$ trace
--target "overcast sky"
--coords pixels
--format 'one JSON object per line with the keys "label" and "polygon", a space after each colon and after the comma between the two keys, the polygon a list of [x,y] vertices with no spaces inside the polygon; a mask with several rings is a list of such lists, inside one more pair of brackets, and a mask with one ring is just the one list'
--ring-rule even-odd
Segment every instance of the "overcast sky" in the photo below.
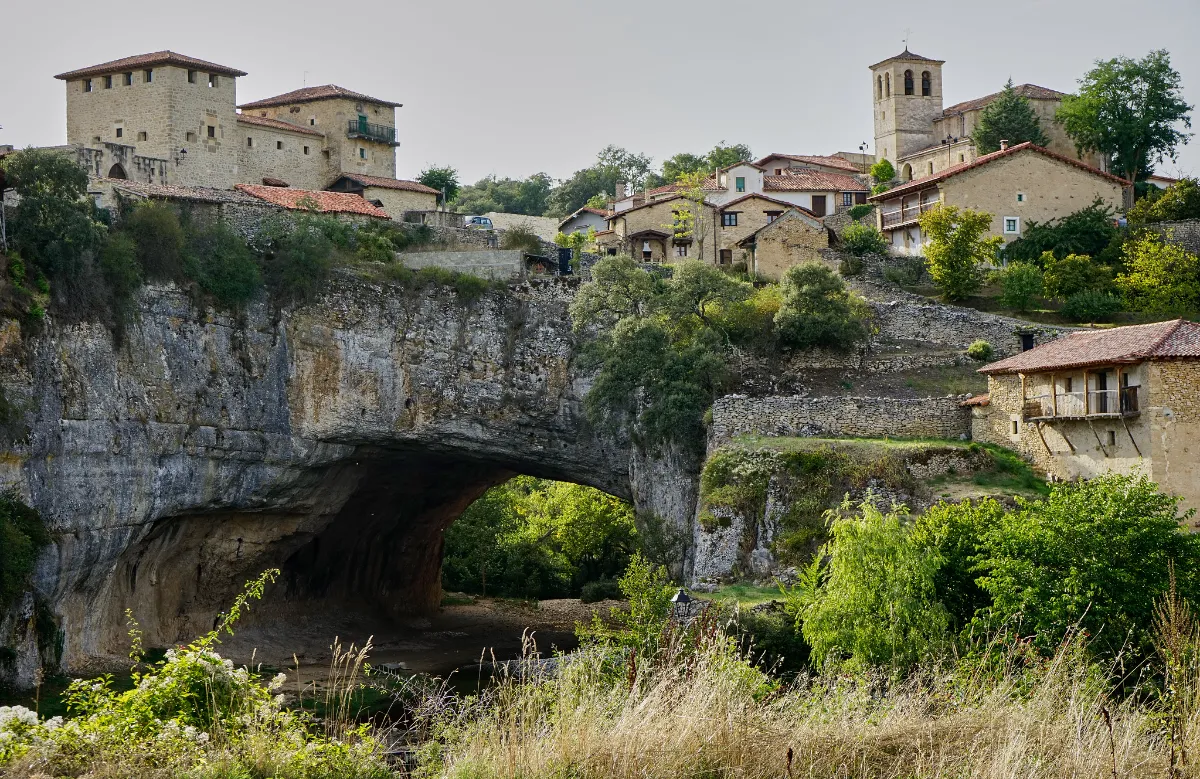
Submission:
{"label": "overcast sky", "polygon": [[[869,65],[903,50],[907,26],[912,52],[944,60],[945,105],[995,92],[1009,78],[1070,92],[1094,60],[1167,48],[1183,80],[1187,102],[1200,104],[1200,3],[1196,0],[1083,0],[916,2],[769,0],[666,0],[496,0],[341,2],[306,0],[221,0],[118,3],[0,0],[0,144],[43,145],[65,143],[65,95],[56,73],[135,54],[168,49],[249,72],[237,85],[240,103],[311,85],[331,83],[404,104],[398,111],[398,177],[413,177],[428,163],[453,165],[466,183],[490,175],[521,177],[542,170],[559,179],[592,162],[598,149],[610,143],[651,155],[657,163],[679,151],[704,152],[720,141],[747,143],[758,156],[772,152],[828,154],[873,141]],[[1200,174],[1200,139],[1158,170],[1167,175]]]}

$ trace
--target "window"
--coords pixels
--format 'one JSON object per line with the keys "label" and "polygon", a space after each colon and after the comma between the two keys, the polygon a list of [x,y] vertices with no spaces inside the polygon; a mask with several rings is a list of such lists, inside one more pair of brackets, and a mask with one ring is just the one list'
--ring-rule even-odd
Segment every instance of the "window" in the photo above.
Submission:
{"label": "window", "polygon": [[310,151],[308,146],[303,146],[303,154],[308,156]]}
{"label": "window", "polygon": [[1019,424],[1018,420],[1012,420],[1011,425],[1011,434],[1015,436],[1019,434]]}
{"label": "window", "polygon": [[877,76],[877,99],[883,99],[883,79],[882,75]]}
{"label": "window", "polygon": [[932,161],[928,163],[928,175],[932,175],[934,172],[934,164]]}
{"label": "window", "polygon": [[1017,193],[1016,198],[1017,202],[1020,203],[1025,202],[1025,197],[1024,193]]}
{"label": "window", "polygon": [[738,192],[745,192],[745,177],[735,177],[735,190]]}
{"label": "window", "polygon": [[855,204],[865,204],[867,200],[867,192],[856,192],[855,195]]}
{"label": "window", "polygon": [[782,169],[778,168],[776,168],[775,171],[775,175],[782,175]]}
{"label": "window", "polygon": [[208,74],[208,88],[216,88],[218,85],[218,74]]}
{"label": "window", "polygon": [[904,94],[910,96],[914,94],[914,82],[912,70],[904,70]]}
{"label": "window", "polygon": [[207,137],[211,138],[215,138],[215,126],[208,125],[207,128]]}
{"label": "window", "polygon": [[132,86],[133,82],[133,72],[127,72],[123,74],[123,85],[128,86]]}
{"label": "window", "polygon": [[842,195],[842,206],[852,206],[854,203],[854,194],[850,192],[843,192]]}
{"label": "window", "polygon": [[1005,217],[1003,223],[1003,232],[1006,234],[1019,234],[1019,217]]}
{"label": "window", "polygon": [[115,135],[118,139],[123,137],[123,128],[117,127],[115,130]]}
{"label": "window", "polygon": [[783,211],[768,211],[764,212],[767,218],[767,223],[769,224],[782,215]]}
{"label": "window", "polygon": [[106,75],[104,78],[104,89],[111,89],[113,85],[113,77],[110,75]]}
{"label": "window", "polygon": [[732,263],[732,249],[721,249],[719,252],[719,256],[720,264],[727,265]]}
{"label": "window", "polygon": [[253,147],[253,138],[251,137],[247,137],[246,141],[246,145],[249,149]]}
{"label": "window", "polygon": [[148,139],[148,135],[146,131],[139,131],[137,135],[137,141],[145,141]]}
{"label": "window", "polygon": [[315,117],[310,117],[310,126],[315,126],[316,122]]}
{"label": "window", "polygon": [[196,142],[196,134],[190,131],[186,133],[186,140],[189,142]]}
{"label": "window", "polygon": [[885,73],[885,97],[891,97],[891,82],[890,73]]}
{"label": "window", "polygon": [[359,149],[359,155],[360,159],[366,159],[366,155],[365,148],[361,147]]}
{"label": "window", "polygon": [[684,243],[679,243],[675,245],[675,257],[688,257],[688,244]]}
{"label": "window", "polygon": [[282,150],[283,148],[283,143],[282,141],[278,141],[277,140],[276,145],[277,150]]}
{"label": "window", "polygon": [[922,96],[931,96],[931,75],[929,71],[923,71],[921,75],[921,84]]}
{"label": "window", "polygon": [[196,83],[196,70],[188,70],[188,83]]}
{"label": "window", "polygon": [[965,161],[965,155],[959,153],[958,158],[958,162],[961,163]]}
{"label": "window", "polygon": [[1064,391],[1067,393],[1071,393],[1073,390],[1073,377],[1069,376],[1065,378]]}
{"label": "window", "polygon": [[1116,432],[1110,429],[1107,433],[1107,445],[1111,447],[1116,445]]}
{"label": "window", "polygon": [[143,83],[152,83],[153,79],[153,69],[145,69],[143,72]]}
{"label": "window", "polygon": [[648,260],[652,259],[652,252],[649,240],[644,240],[643,242],[642,255],[644,260]]}
{"label": "window", "polygon": [[93,91],[93,83],[92,79],[83,79],[83,92],[87,93]]}
{"label": "window", "polygon": [[725,227],[735,227],[738,223],[738,212],[722,212],[722,225]]}

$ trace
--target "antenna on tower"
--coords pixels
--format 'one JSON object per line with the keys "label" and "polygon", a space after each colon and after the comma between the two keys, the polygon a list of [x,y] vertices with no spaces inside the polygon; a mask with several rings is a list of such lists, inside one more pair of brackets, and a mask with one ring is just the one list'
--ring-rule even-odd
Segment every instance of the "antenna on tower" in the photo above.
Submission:
{"label": "antenna on tower", "polygon": [[910,36],[911,38],[911,28],[907,28],[903,31],[905,32],[905,36],[903,40],[905,49],[907,52]]}

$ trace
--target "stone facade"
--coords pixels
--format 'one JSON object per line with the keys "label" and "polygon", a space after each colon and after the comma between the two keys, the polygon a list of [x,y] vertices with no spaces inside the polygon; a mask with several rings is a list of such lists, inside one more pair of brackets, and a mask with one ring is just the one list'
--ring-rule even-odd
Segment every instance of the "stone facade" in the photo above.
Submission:
{"label": "stone facade", "polygon": [[788,211],[751,235],[741,240],[738,247],[748,249],[750,256],[750,266],[754,273],[777,281],[789,267],[805,262],[823,260],[822,251],[830,249],[830,232],[821,221],[793,209]]}
{"label": "stone facade", "polygon": [[712,406],[712,423],[710,427],[710,448],[722,445],[738,435],[783,436],[827,436],[962,439],[970,437],[971,417],[958,395],[935,398],[904,399],[881,397],[779,397],[749,398],[738,394],[719,398]]}
{"label": "stone facade", "polygon": [[377,204],[396,221],[403,221],[405,213],[411,211],[431,211],[437,206],[437,196],[426,193],[403,190],[385,187],[365,187],[362,192],[362,196],[369,201]]}
{"label": "stone facade", "polygon": [[240,134],[239,147],[238,183],[265,184],[264,179],[278,179],[297,189],[320,190],[329,184],[329,165],[323,154],[325,139],[321,134],[304,132],[302,128],[292,130],[249,123],[239,118],[237,125]]}
{"label": "stone facade", "polygon": [[716,210],[708,204],[701,206],[704,237],[703,256],[695,239],[676,242],[672,237],[673,214],[682,207],[696,209],[695,204],[680,197],[671,197],[615,214],[609,221],[613,233],[611,243],[602,240],[601,246],[615,245],[635,259],[658,263],[670,263],[688,259],[698,259],[715,264],[719,259],[717,226],[719,219]]}
{"label": "stone facade", "polygon": [[[874,98],[873,103],[876,154],[878,159],[895,160],[930,145],[934,123],[943,116],[941,67],[945,62],[916,55],[906,50],[900,54],[871,66],[871,87]],[[905,72],[911,73],[914,80],[914,94],[906,95],[904,87]],[[928,74],[929,90],[925,95],[923,74]]]}

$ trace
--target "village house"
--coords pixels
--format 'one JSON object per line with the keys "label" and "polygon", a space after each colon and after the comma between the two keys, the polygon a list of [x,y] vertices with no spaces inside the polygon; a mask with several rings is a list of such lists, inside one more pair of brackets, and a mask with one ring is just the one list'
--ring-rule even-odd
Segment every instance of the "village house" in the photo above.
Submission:
{"label": "village house", "polygon": [[933,175],[911,181],[869,198],[877,206],[877,225],[896,253],[920,253],[925,237],[918,224],[919,215],[940,204],[968,208],[993,214],[991,233],[1009,242],[1019,238],[1029,221],[1041,222],[1064,217],[1090,205],[1098,199],[1113,210],[1129,205],[1132,190],[1124,180],[1030,143],[1023,143],[953,166]]}
{"label": "village house", "polygon": [[607,229],[607,220],[611,212],[584,206],[560,221],[558,228],[559,232],[566,234],[577,232],[587,232],[590,228],[599,232]]}
{"label": "village house", "polygon": [[1015,449],[1053,477],[1068,480],[1108,473],[1145,474],[1169,493],[1183,497],[1185,507],[1200,508],[1200,401],[1195,388],[1200,385],[1200,325],[1182,319],[1168,322],[1075,332],[979,369],[988,377],[988,395],[972,401],[972,438]]}
{"label": "village house", "polygon": [[[658,198],[613,214],[608,219],[609,229],[597,234],[598,247],[607,254],[625,253],[639,261],[657,263],[667,263],[696,259],[714,264],[718,262],[718,237],[716,209],[708,202],[699,205],[678,195]],[[676,216],[681,210],[697,214],[691,234],[682,234],[676,231]]]}
{"label": "village house", "polygon": [[720,206],[749,194],[759,194],[803,208],[819,218],[842,211],[858,203],[865,203],[870,190],[865,182],[846,172],[832,172],[809,167],[779,167],[781,174],[775,175],[756,163],[740,162],[717,171],[705,184],[709,201]]}
{"label": "village house", "polygon": [[336,183],[352,192],[342,177],[357,175],[371,180],[357,183],[396,219],[402,219],[404,210],[434,209],[437,193],[416,183],[396,179],[395,151],[396,143],[395,111],[401,105],[332,85],[305,88],[241,105],[238,113],[236,82],[246,72],[173,52],[165,51],[128,57],[59,74],[66,88],[68,142],[94,182],[104,179],[133,180],[145,183],[229,189],[236,184],[267,185],[317,191]]}
{"label": "village house", "polygon": [[[892,160],[900,181],[909,181],[933,175],[953,166],[973,162],[978,155],[971,138],[983,109],[998,97],[996,93],[943,108],[942,61],[921,56],[906,49],[901,53],[870,66],[873,98],[876,158]],[[1104,155],[1077,153],[1074,143],[1053,120],[1065,93],[1032,84],[1015,86],[1016,93],[1028,100],[1049,140],[1047,147],[1052,152],[1106,171]]]}
{"label": "village house", "polygon": [[830,248],[830,230],[821,220],[798,208],[791,208],[739,240],[736,246],[746,252],[748,269],[757,276],[778,281],[786,270],[795,265],[807,262],[825,262],[825,257],[822,252]]}

